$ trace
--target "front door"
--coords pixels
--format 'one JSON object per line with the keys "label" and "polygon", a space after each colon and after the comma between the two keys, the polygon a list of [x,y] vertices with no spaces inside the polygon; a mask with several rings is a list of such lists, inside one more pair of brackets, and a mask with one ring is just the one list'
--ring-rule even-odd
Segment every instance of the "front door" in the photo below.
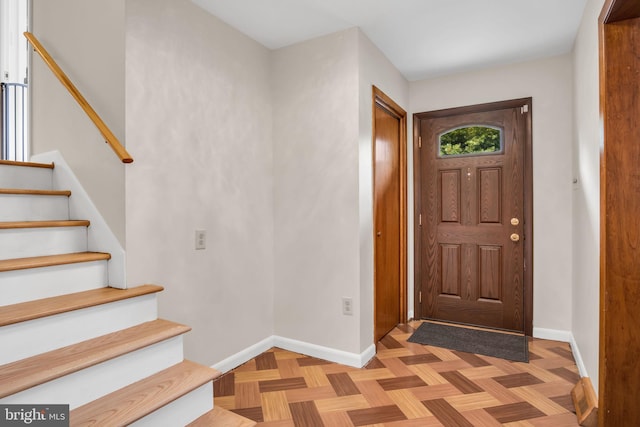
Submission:
{"label": "front door", "polygon": [[524,332],[525,328],[525,237],[527,216],[525,206],[525,154],[531,101],[514,106],[510,102],[479,106],[416,115],[416,130],[419,134],[416,167],[416,201],[417,211],[416,242],[416,311],[419,317]]}

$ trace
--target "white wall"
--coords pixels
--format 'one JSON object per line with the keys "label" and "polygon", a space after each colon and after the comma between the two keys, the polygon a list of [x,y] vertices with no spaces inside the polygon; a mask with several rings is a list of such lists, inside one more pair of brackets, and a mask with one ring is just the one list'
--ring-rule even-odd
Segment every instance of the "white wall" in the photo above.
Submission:
{"label": "white wall", "polygon": [[[32,31],[122,143],[126,145],[125,136],[125,111],[124,106],[125,68],[124,64],[125,52],[124,40],[125,0],[33,0]],[[36,154],[59,150],[123,246],[125,242],[125,207],[124,166],[103,139],[91,121],[36,54],[32,54],[31,85],[32,102],[31,137],[31,153]],[[136,159],[136,152],[131,155]]]}
{"label": "white wall", "polygon": [[[129,283],[157,283],[166,286],[160,297],[160,316],[193,326],[185,341],[186,357],[205,364],[213,364],[273,335],[273,295],[274,281],[273,232],[273,178],[272,139],[269,73],[269,51],[186,0],[127,0],[126,106],[127,110],[127,132],[136,160],[127,170],[127,259]],[[194,250],[196,229],[207,229],[207,250]]]}
{"label": "white wall", "polygon": [[573,248],[573,333],[586,369],[597,393],[598,387],[599,324],[599,290],[600,202],[599,159],[602,136],[599,113],[598,17],[605,0],[590,0],[585,8],[582,23],[577,36],[573,54],[574,66],[574,103],[575,107],[574,154],[574,176],[577,180],[573,193]]}
{"label": "white wall", "polygon": [[572,64],[570,55],[557,57],[410,83],[411,105],[412,113],[532,96],[533,100],[533,118],[534,240],[534,329],[539,328],[570,331],[572,327],[572,168]]}
{"label": "white wall", "polygon": [[[359,197],[360,237],[360,347],[362,351],[374,341],[374,282],[373,225],[373,189],[372,150],[372,85],[376,86],[407,112],[409,108],[409,83],[372,42],[362,32],[358,31],[359,77]],[[407,206],[409,231],[407,241],[412,242],[412,206]],[[412,165],[408,164],[408,183],[412,183]],[[407,153],[411,151],[411,134],[408,130]],[[413,271],[407,270],[408,280],[413,285]],[[409,297],[408,307],[413,308],[412,293]],[[414,256],[411,248],[408,252],[409,259]],[[410,186],[408,193],[413,192]]]}
{"label": "white wall", "polygon": [[[360,353],[359,328],[361,305],[359,299],[359,267],[358,106],[358,30],[351,29],[279,49],[272,53],[272,95],[273,99],[275,218],[275,332],[279,336],[353,353]],[[342,315],[341,297],[353,297],[354,316]]]}

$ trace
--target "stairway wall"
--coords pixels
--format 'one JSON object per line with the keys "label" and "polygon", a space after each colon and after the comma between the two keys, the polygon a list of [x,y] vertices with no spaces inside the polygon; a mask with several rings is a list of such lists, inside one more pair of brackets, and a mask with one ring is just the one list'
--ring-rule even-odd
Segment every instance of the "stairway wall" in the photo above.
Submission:
{"label": "stairway wall", "polygon": [[[124,70],[125,46],[124,42],[125,0],[33,0],[31,31],[36,35],[89,102],[123,144],[125,143]],[[125,247],[125,208],[124,167],[113,153],[93,124],[38,56],[33,54],[30,71],[32,103],[31,154],[38,154],[56,150],[60,151],[111,228],[122,246]]]}
{"label": "stairway wall", "polygon": [[[272,140],[268,50],[205,12],[187,0],[129,0],[127,4],[127,77],[126,98],[128,147],[137,159],[126,172],[127,252],[128,280],[130,284],[147,281],[163,283],[166,291],[159,297],[161,315],[192,326],[193,332],[185,338],[186,356],[201,363],[211,365],[273,335],[273,187]],[[207,229],[207,249],[194,250],[196,229]]]}

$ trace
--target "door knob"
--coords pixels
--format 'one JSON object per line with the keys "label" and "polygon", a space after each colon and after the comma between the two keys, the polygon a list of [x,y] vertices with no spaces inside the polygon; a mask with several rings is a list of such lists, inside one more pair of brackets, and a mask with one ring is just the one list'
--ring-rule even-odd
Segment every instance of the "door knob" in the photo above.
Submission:
{"label": "door knob", "polygon": [[375,234],[379,237],[382,235],[381,231],[379,231]]}
{"label": "door knob", "polygon": [[519,219],[514,217],[513,219],[512,217],[510,221],[511,225],[515,226],[519,225]]}
{"label": "door knob", "polygon": [[512,233],[510,237],[511,241],[516,242],[517,242],[521,239],[520,238],[519,234],[515,233]]}

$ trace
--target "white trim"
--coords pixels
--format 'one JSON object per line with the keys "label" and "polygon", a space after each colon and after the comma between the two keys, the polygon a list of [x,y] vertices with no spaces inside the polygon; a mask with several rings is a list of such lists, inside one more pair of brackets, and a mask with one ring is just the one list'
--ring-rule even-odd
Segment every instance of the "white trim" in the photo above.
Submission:
{"label": "white trim", "polygon": [[273,347],[277,347],[286,350],[357,368],[363,367],[369,360],[375,356],[376,348],[373,344],[360,354],[352,353],[287,338],[276,336],[271,336],[211,366],[213,368],[223,373],[225,373],[239,366]]}
{"label": "white trim", "polygon": [[588,373],[580,352],[578,345],[571,331],[559,330],[540,328],[533,328],[533,336],[537,338],[560,341],[570,343],[574,359],[578,368],[581,377],[589,377]]}
{"label": "white trim", "polygon": [[[585,365],[580,352],[579,347],[577,343],[572,333],[570,342],[574,358],[579,371],[580,377],[587,377],[589,376]],[[596,394],[597,397],[597,391]]]}
{"label": "white trim", "polygon": [[307,355],[337,363],[358,368],[363,367],[375,354],[375,345],[371,344],[364,352],[357,354],[318,345],[281,337],[275,336],[275,346],[287,350]]}
{"label": "white trim", "polygon": [[223,373],[225,373],[245,363],[253,358],[274,347],[274,336],[271,336],[227,358],[211,366],[213,368]]}
{"label": "white trim", "polygon": [[570,343],[572,338],[572,334],[571,331],[540,328],[533,327],[533,337],[538,338],[550,340],[560,341]]}
{"label": "white trim", "polygon": [[33,155],[30,161],[45,163],[54,163],[53,176],[53,189],[71,190],[72,194],[69,200],[69,211],[70,219],[90,220],[88,231],[88,251],[94,251],[107,252],[111,254],[111,258],[108,263],[108,281],[109,286],[123,289],[127,288],[125,273],[126,269],[126,260],[125,251],[96,207],[69,166],[65,161],[60,152],[54,151]]}

